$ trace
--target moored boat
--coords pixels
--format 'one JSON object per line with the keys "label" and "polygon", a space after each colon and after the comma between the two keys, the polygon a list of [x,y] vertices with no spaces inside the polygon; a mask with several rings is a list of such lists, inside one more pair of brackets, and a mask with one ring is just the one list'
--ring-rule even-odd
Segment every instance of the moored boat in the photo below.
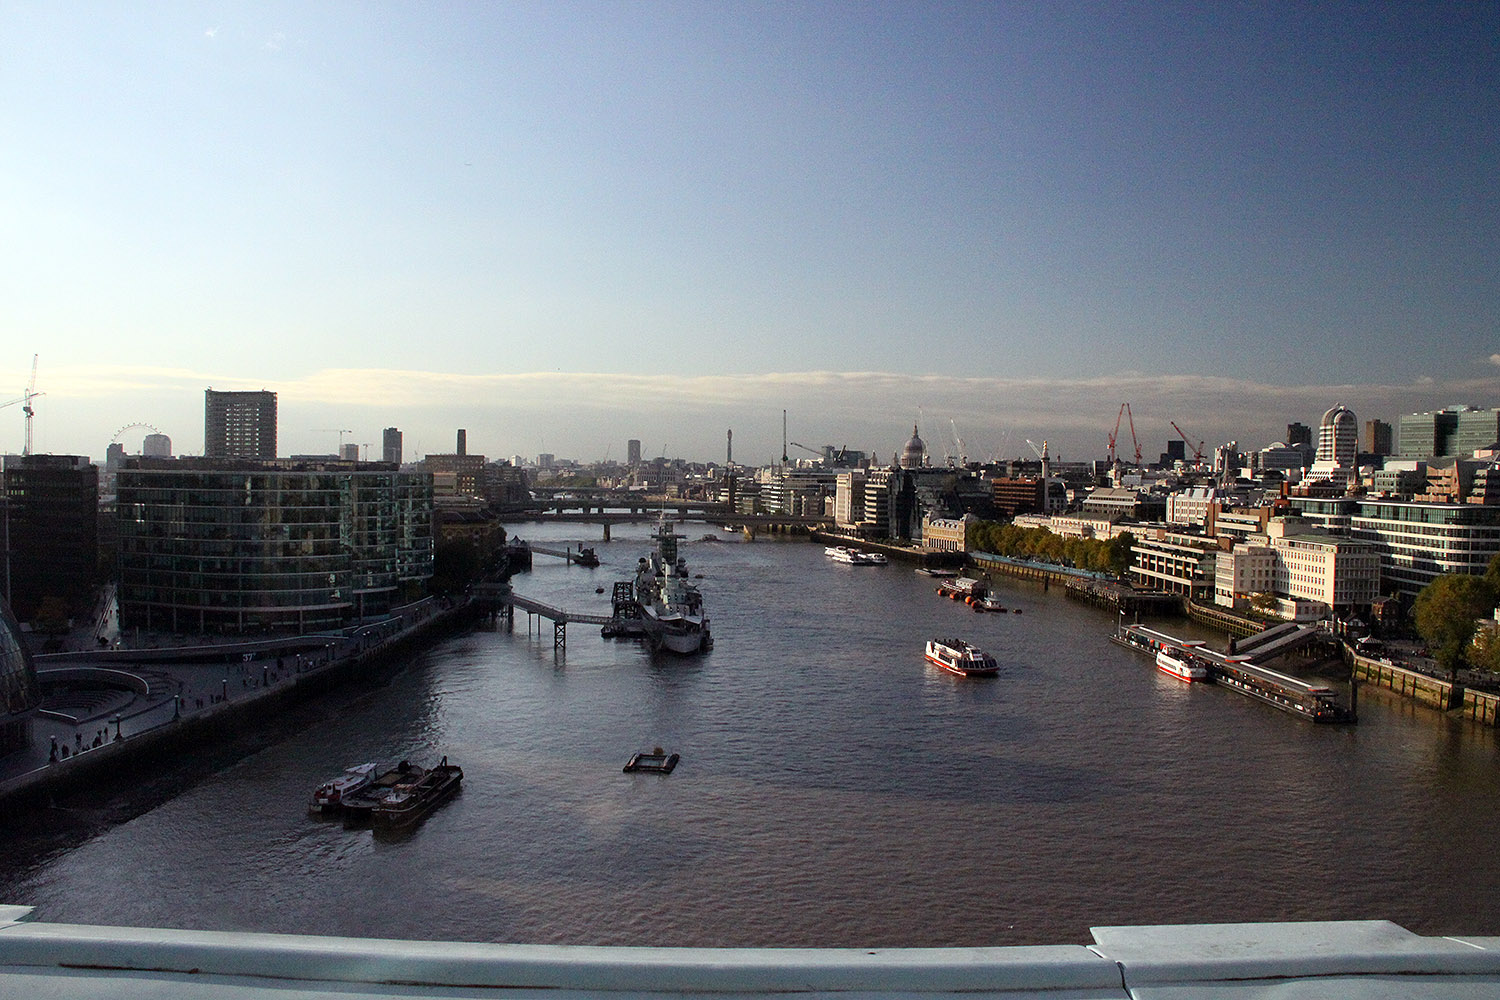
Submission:
{"label": "moored boat", "polygon": [[359,790],[343,795],[341,802],[341,810],[348,824],[355,825],[369,820],[377,803],[393,788],[399,784],[416,782],[426,770],[403,759],[394,767],[378,776]]}
{"label": "moored boat", "polygon": [[435,806],[457,791],[463,776],[462,768],[448,763],[445,755],[439,764],[424,771],[413,780],[399,782],[386,791],[373,807],[372,820],[375,825],[387,828],[405,828],[413,825]]}
{"label": "moored boat", "polygon": [[368,787],[375,779],[376,763],[364,763],[346,768],[342,774],[320,785],[314,790],[309,806],[309,811],[314,814],[333,815],[343,812],[345,799]]}
{"label": "moored boat", "polygon": [[1209,679],[1208,667],[1183,647],[1158,649],[1155,659],[1158,669],[1170,675],[1187,682],[1202,681]]}
{"label": "moored boat", "polygon": [[640,612],[640,628],[654,650],[664,649],[679,654],[697,654],[712,647],[709,619],[704,611],[701,593],[689,582],[685,559],[677,554],[678,537],[663,516],[653,536],[657,541],[657,550],[639,560],[633,590]]}
{"label": "moored boat", "polygon": [[925,658],[942,669],[962,677],[993,676],[999,671],[997,661],[989,654],[964,640],[958,639],[931,639],[926,642]]}

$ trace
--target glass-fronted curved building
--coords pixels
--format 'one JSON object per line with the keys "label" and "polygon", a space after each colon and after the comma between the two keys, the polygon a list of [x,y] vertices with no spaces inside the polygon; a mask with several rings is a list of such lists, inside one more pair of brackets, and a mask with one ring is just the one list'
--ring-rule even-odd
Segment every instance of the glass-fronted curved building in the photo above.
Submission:
{"label": "glass-fronted curved building", "polygon": [[434,555],[432,484],[428,473],[405,473],[386,463],[268,461],[131,459],[119,473],[116,505],[119,540],[119,618],[121,627],[176,632],[232,632],[305,630],[343,624],[360,617],[385,613],[397,604],[423,595]]}
{"label": "glass-fronted curved building", "polygon": [[19,625],[8,605],[0,599],[0,754],[29,745],[31,719],[41,699],[36,672],[22,640]]}

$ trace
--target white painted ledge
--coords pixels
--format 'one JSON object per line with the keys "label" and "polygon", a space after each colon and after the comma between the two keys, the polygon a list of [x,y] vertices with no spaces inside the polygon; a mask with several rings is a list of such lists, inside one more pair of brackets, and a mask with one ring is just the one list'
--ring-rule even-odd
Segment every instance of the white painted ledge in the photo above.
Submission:
{"label": "white painted ledge", "polygon": [[1049,1000],[1299,1000],[1312,997],[1407,998],[1500,998],[1500,936],[1421,937],[1387,921],[1233,924],[1097,928],[1094,945],[929,949],[726,949],[512,945],[90,926],[32,922],[29,907],[0,906],[0,999],[50,1000],[76,996],[163,997],[186,1000],[365,1000],[413,997],[491,997],[506,989],[506,1000],[744,1000],[793,993],[845,1000],[1013,1000],[1025,997]]}
{"label": "white painted ledge", "polygon": [[1095,952],[1120,963],[1131,986],[1155,983],[1347,976],[1438,975],[1500,976],[1500,952],[1481,944],[1494,938],[1457,939],[1419,936],[1391,922],[1378,920],[1289,923],[1208,924],[1092,928]]}

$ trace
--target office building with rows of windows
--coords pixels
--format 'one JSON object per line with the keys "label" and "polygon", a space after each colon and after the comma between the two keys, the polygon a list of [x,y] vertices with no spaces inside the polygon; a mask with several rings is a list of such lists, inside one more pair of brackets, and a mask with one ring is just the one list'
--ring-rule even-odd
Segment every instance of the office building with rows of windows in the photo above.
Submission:
{"label": "office building with rows of windows", "polygon": [[432,481],[429,473],[403,473],[394,464],[374,463],[141,458],[128,460],[118,479],[119,579],[118,597],[120,626],[177,632],[285,631],[327,627],[378,614],[422,595],[431,573],[434,550]]}

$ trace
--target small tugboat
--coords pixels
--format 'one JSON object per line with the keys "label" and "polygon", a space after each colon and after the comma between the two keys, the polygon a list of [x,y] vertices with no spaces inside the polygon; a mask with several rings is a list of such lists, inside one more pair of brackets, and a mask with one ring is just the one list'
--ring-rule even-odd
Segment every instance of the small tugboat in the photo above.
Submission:
{"label": "small tugboat", "polygon": [[445,755],[439,764],[422,772],[415,780],[395,784],[374,804],[371,821],[378,827],[389,829],[403,829],[413,825],[439,803],[457,791],[463,776],[462,768],[448,763]]}
{"label": "small tugboat", "polygon": [[601,564],[594,548],[588,547],[581,547],[573,558],[573,562],[578,565],[586,567],[597,567]]}
{"label": "small tugboat", "polygon": [[347,768],[341,775],[318,786],[313,793],[309,806],[309,812],[318,815],[336,815],[343,811],[345,798],[355,794],[366,788],[374,781],[377,767],[376,763],[364,763]]}
{"label": "small tugboat", "polygon": [[998,597],[988,595],[975,601],[973,605],[975,611],[996,612],[1005,613],[1007,609]]}
{"label": "small tugboat", "polygon": [[680,760],[680,755],[676,753],[667,754],[661,747],[656,747],[652,752],[639,752],[633,755],[623,768],[624,773],[647,772],[665,774],[670,774]]}
{"label": "small tugboat", "polygon": [[962,677],[992,677],[998,673],[998,665],[995,659],[984,651],[961,639],[931,639],[926,643],[925,658],[944,670]]}

